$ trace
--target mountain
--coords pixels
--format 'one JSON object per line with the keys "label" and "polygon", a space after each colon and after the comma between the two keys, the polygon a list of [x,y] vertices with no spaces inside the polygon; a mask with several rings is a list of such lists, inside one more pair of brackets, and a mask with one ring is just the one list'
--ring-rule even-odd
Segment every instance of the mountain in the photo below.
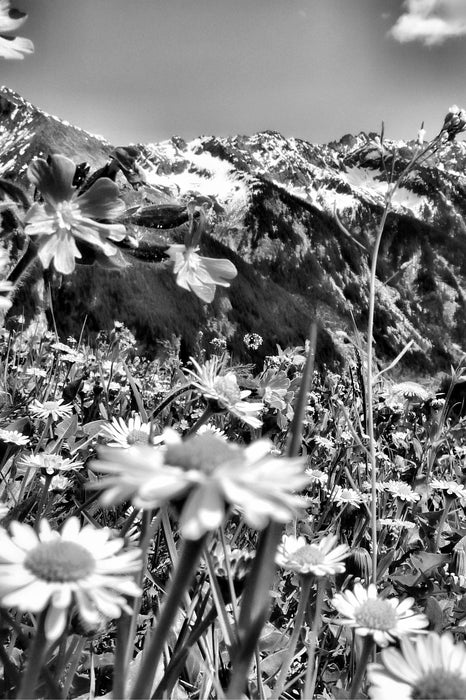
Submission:
{"label": "mountain", "polygon": [[[133,164],[116,177],[128,207],[127,225],[154,251],[152,262],[134,260],[129,268],[117,271],[83,266],[53,290],[54,312],[63,334],[76,333],[86,316],[88,332],[111,327],[114,320],[121,320],[131,328],[146,351],[153,352],[161,341],[178,336],[185,355],[200,345],[209,350],[212,338],[223,337],[236,355],[247,359],[242,338],[248,331],[260,334],[265,340],[259,354],[275,352],[275,345],[303,344],[312,318],[321,324],[319,355],[320,363],[339,363],[347,354],[348,338],[354,337],[354,323],[363,334],[367,318],[370,253],[384,205],[387,169],[399,174],[415,152],[416,142],[384,141],[384,159],[375,134],[346,135],[339,141],[319,146],[269,130],[251,136],[201,137],[188,142],[178,137],[159,143],[139,144],[117,149],[119,160],[128,153]],[[430,375],[458,361],[466,344],[466,145],[462,142],[449,142],[410,174],[394,198],[394,210],[387,219],[378,265],[377,298],[374,333],[379,361],[392,361],[411,339],[415,341],[402,360],[403,370],[419,375]],[[38,109],[6,87],[0,90],[0,177],[25,184],[25,170],[33,157],[59,151],[78,163],[87,162],[93,169],[104,167],[115,154],[114,146]],[[191,198],[211,203],[213,226],[203,245],[203,254],[232,260],[240,273],[229,289],[217,289],[214,302],[207,306],[177,286],[162,253],[170,243],[183,241],[183,226],[165,229],[152,206],[185,205]],[[137,207],[148,207],[146,217],[137,214]]]}

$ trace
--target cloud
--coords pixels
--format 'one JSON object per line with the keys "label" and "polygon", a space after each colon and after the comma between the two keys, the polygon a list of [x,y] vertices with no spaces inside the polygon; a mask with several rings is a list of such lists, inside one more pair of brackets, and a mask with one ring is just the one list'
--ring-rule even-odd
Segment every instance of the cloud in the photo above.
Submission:
{"label": "cloud", "polygon": [[388,33],[390,37],[401,43],[418,41],[427,46],[442,45],[446,40],[466,35],[466,0],[405,0],[404,6],[405,10]]}

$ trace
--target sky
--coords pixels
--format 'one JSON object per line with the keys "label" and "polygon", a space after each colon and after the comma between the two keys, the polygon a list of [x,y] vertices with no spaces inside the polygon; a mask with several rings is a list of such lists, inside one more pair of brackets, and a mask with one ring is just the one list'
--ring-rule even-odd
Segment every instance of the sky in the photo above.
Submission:
{"label": "sky", "polygon": [[338,139],[345,134],[379,130],[384,120],[386,138],[414,139],[423,120],[429,138],[438,132],[450,105],[466,106],[466,0],[11,0],[11,6],[28,13],[28,20],[12,34],[32,39],[36,51],[22,60],[0,59],[0,83],[14,90],[39,107],[93,133],[102,135],[115,145],[159,141],[178,135],[188,140],[201,135],[249,134],[269,129],[317,143]]}

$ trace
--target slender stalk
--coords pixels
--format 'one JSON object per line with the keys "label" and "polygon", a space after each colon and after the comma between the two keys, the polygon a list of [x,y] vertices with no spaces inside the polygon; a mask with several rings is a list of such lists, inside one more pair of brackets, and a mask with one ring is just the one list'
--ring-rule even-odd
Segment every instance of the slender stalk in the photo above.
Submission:
{"label": "slender stalk", "polygon": [[353,679],[350,694],[351,700],[356,699],[360,697],[360,689],[364,675],[374,644],[371,634],[364,637],[363,646]]}
{"label": "slender stalk", "polygon": [[61,698],[67,698],[82,655],[86,643],[86,639],[83,637],[79,637],[69,645],[73,644],[71,656],[70,655],[71,660],[67,669],[66,678],[63,686]]}
{"label": "slender stalk", "polygon": [[206,540],[206,536],[194,541],[186,540],[183,545],[176,569],[166,598],[157,621],[155,632],[145,651],[144,658],[141,664],[140,670],[130,697],[134,699],[150,697],[153,683],[166,641],[184,595],[190,584],[195,571]]}
{"label": "slender stalk", "polygon": [[312,699],[314,697],[314,693],[317,676],[317,665],[315,662],[315,655],[322,619],[322,608],[327,578],[324,576],[318,578],[317,587],[317,593],[314,618],[308,655],[308,661],[306,673],[304,697]]}
{"label": "slender stalk", "polygon": [[38,529],[41,517],[47,502],[50,484],[54,475],[52,474],[45,473],[45,480],[40,500],[37,509],[36,517],[34,527],[34,529]]}
{"label": "slender stalk", "polygon": [[17,700],[23,700],[37,698],[36,688],[44,662],[48,647],[47,641],[45,635],[45,620],[48,608],[45,608],[40,615],[38,620],[37,627],[32,645],[30,651],[26,670],[23,676],[17,697]]}
{"label": "slender stalk", "polygon": [[[278,678],[274,688],[272,697],[278,700],[283,692],[285,685],[287,676],[293,659],[297,643],[302,629],[304,617],[308,604],[312,581],[312,576],[308,575],[300,576],[300,584],[301,588],[300,593],[299,602],[294,621],[294,625],[292,634],[287,646],[286,652],[283,658]],[[306,693],[304,697],[309,697]]]}

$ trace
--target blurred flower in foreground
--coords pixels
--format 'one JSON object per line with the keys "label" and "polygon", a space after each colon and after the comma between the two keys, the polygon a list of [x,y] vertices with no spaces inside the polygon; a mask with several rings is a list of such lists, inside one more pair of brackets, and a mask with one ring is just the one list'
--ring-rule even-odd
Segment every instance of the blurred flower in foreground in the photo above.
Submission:
{"label": "blurred flower in foreground", "polygon": [[277,564],[283,568],[303,575],[326,576],[345,572],[345,565],[341,562],[349,555],[349,548],[346,544],[336,545],[338,538],[334,535],[326,535],[319,541],[308,544],[303,536],[296,537],[284,535],[277,551],[276,560]]}
{"label": "blurred flower in foreground", "polygon": [[64,155],[51,155],[48,162],[38,157],[28,168],[28,178],[38,188],[44,199],[44,203],[34,203],[27,213],[25,231],[28,236],[39,236],[38,255],[44,267],[48,268],[52,260],[57,271],[69,275],[75,268],[75,258],[83,258],[78,244],[86,244],[101,251],[108,257],[116,256],[120,251],[110,241],[122,241],[126,234],[125,227],[119,224],[103,224],[96,220],[112,220],[124,212],[124,202],[118,197],[119,193],[117,185],[111,180],[105,177],[97,179],[85,193],[79,196],[76,189],[72,184],[76,168],[75,164]]}
{"label": "blurred flower in foreground", "polygon": [[118,618],[123,610],[131,615],[131,610],[123,596],[138,596],[142,593],[129,574],[140,571],[140,550],[134,549],[115,554],[125,546],[123,539],[110,539],[109,528],[98,529],[88,525],[81,528],[78,518],[72,517],[64,524],[61,533],[52,530],[48,522],[42,519],[38,535],[31,526],[17,522],[10,523],[11,536],[4,530],[0,530],[0,604],[6,608],[13,607],[25,612],[38,613],[46,609],[45,633],[48,640],[56,640],[64,631],[70,606],[74,604],[80,617],[89,624],[98,622],[101,614],[111,619]]}
{"label": "blurred flower in foreground", "polygon": [[466,645],[462,643],[455,644],[450,634],[439,635],[435,633],[430,633],[425,637],[419,637],[414,640],[404,639],[400,641],[401,650],[391,648],[381,651],[381,664],[370,664],[368,668],[368,680],[371,685],[369,693],[372,700],[409,700],[413,698],[434,698],[448,700],[466,698]]}
{"label": "blurred flower in foreground", "polygon": [[195,435],[183,441],[174,431],[167,430],[163,433],[165,446],[155,450],[151,447],[135,446],[129,449],[101,448],[99,452],[101,459],[92,462],[93,470],[111,474],[91,486],[105,491],[101,499],[105,506],[130,499],[136,508],[154,509],[168,502],[186,499],[183,505],[180,519],[181,533],[184,538],[195,540],[220,526],[225,518],[228,503],[239,510],[250,528],[263,529],[270,520],[286,522],[292,519],[298,510],[308,504],[308,500],[292,492],[302,490],[310,481],[305,472],[302,458],[276,458],[270,455],[272,444],[266,440],[259,440],[243,448],[211,434]]}
{"label": "blurred flower in foreground", "polygon": [[20,37],[12,37],[4,36],[4,33],[9,33],[18,29],[26,20],[28,15],[18,10],[10,8],[10,0],[0,0],[0,57],[8,59],[23,59],[25,54],[30,54],[34,52],[34,44],[28,39]]}
{"label": "blurred flower in foreground", "polygon": [[331,601],[333,605],[343,617],[333,621],[343,625],[347,625],[355,629],[356,634],[363,636],[371,635],[378,646],[385,647],[401,635],[418,633],[429,624],[428,618],[422,613],[415,613],[412,609],[414,598],[407,598],[401,601],[397,598],[390,598],[386,599],[378,597],[377,590],[374,584],[370,584],[366,590],[360,583],[356,583],[352,592],[348,590],[341,594],[336,594]]}
{"label": "blurred flower in foreground", "polygon": [[220,412],[225,410],[255,428],[262,427],[262,422],[254,415],[264,408],[263,402],[249,403],[243,400],[252,393],[248,390],[241,391],[238,386],[237,377],[233,371],[223,373],[224,369],[223,358],[215,357],[205,362],[202,366],[191,356],[191,361],[196,371],[185,369],[190,376],[192,384],[201,392],[214,412]]}
{"label": "blurred flower in foreground", "polygon": [[215,294],[216,285],[230,287],[230,281],[237,276],[237,269],[231,261],[224,259],[206,258],[197,254],[199,247],[190,247],[183,244],[173,244],[166,251],[174,265],[174,272],[177,277],[177,284],[186,290],[194,292],[203,302],[211,303]]}

